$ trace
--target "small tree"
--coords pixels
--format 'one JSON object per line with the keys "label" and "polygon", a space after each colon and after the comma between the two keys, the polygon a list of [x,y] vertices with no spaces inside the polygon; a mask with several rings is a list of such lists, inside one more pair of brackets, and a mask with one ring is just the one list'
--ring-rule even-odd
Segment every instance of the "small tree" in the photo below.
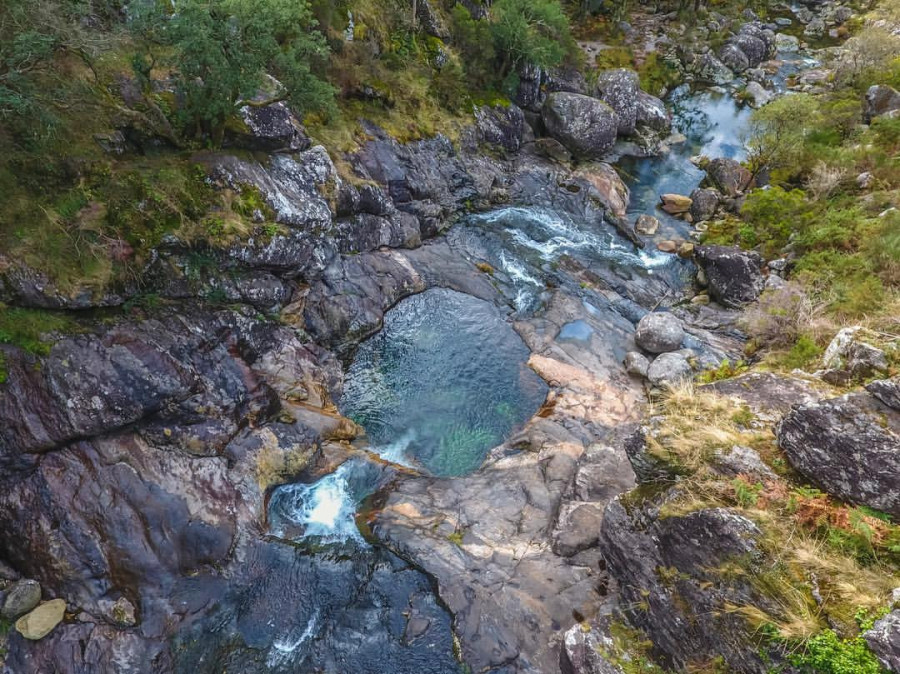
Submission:
{"label": "small tree", "polygon": [[[226,121],[243,105],[261,106],[286,99],[299,113],[330,108],[333,104],[333,88],[313,73],[314,66],[328,55],[327,45],[305,0],[179,0],[175,6],[176,12],[166,22],[163,30],[155,32],[172,48],[171,65],[175,68],[178,93],[182,100],[178,114],[187,129],[193,126],[196,134],[208,134],[215,143],[220,143]],[[264,100],[254,100],[266,82],[267,73],[277,78],[281,85]]]}
{"label": "small tree", "polygon": [[506,77],[521,65],[528,64],[542,68],[554,67],[560,64],[570,49],[572,41],[568,20],[557,0],[497,0],[492,7],[492,31],[497,51],[503,56],[499,75]]}
{"label": "small tree", "polygon": [[772,171],[780,169],[792,169],[794,174],[802,171],[805,146],[810,132],[815,129],[821,116],[818,104],[815,98],[807,94],[797,94],[779,98],[753,113],[745,141],[747,149],[747,162],[754,179],[763,171]]}

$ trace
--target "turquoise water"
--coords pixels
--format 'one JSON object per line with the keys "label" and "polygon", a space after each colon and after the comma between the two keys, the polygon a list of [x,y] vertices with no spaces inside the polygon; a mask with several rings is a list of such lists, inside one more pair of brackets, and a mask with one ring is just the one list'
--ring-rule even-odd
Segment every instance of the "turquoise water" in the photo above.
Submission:
{"label": "turquoise water", "polygon": [[436,476],[459,476],[478,469],[489,450],[504,440],[534,414],[546,397],[547,385],[526,365],[530,352],[496,307],[479,299],[447,289],[433,289],[405,299],[386,314],[383,330],[362,344],[347,373],[340,411],[364,427],[374,450],[389,460],[424,470]]}

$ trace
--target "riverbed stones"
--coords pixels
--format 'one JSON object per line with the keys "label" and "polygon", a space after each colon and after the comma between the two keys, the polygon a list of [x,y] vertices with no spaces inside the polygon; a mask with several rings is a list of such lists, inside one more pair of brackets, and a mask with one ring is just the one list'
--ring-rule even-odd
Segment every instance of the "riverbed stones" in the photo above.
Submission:
{"label": "riverbed stones", "polygon": [[37,606],[34,610],[18,619],[15,625],[17,631],[25,638],[31,640],[40,640],[49,634],[63,620],[66,608],[66,602],[61,599],[55,599]]}
{"label": "riverbed stones", "polygon": [[635,223],[635,230],[639,233],[645,235],[650,236],[656,233],[660,224],[659,220],[654,216],[647,214],[640,214]]}
{"label": "riverbed stones", "polygon": [[0,617],[8,621],[14,621],[34,609],[40,602],[42,594],[41,586],[36,580],[24,579],[12,584],[8,589],[0,611]]}
{"label": "riverbed stones", "polygon": [[652,386],[657,387],[672,386],[689,379],[693,376],[692,366],[684,354],[675,351],[660,354],[652,361],[648,369],[647,378]]}
{"label": "riverbed stones", "polygon": [[684,214],[689,212],[693,201],[687,196],[676,194],[668,193],[661,195],[661,208],[667,213],[674,215]]}
{"label": "riverbed stones", "polygon": [[583,95],[564,92],[556,92],[549,95],[542,109],[542,119],[549,135],[559,141],[574,155],[584,158],[602,158],[614,145],[619,123],[617,115],[610,106],[598,99]]}
{"label": "riverbed stones", "polygon": [[785,452],[792,466],[809,480],[835,496],[854,504],[868,506],[896,517],[900,516],[900,497],[895,478],[900,474],[900,413],[866,391],[796,406],[784,418],[776,429],[778,444]]}
{"label": "riverbed stones", "polygon": [[754,251],[744,251],[737,247],[702,245],[695,248],[695,259],[705,274],[710,295],[722,305],[731,308],[738,308],[757,299],[765,286],[765,278],[761,271],[762,257]]}
{"label": "riverbed stones", "polygon": [[608,105],[615,113],[618,121],[617,130],[619,135],[629,135],[634,132],[637,119],[637,97],[640,90],[639,78],[637,73],[633,70],[625,68],[618,68],[603,71],[598,74],[596,86],[596,95]]}
{"label": "riverbed stones", "polygon": [[680,319],[669,312],[651,312],[642,317],[636,326],[635,335],[635,343],[642,349],[651,353],[658,354],[679,349],[685,337],[684,327]]}

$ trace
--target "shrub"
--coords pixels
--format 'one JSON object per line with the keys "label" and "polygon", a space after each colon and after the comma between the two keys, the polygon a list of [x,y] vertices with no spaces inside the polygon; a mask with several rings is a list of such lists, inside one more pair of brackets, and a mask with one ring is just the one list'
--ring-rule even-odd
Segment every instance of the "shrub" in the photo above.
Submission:
{"label": "shrub", "polygon": [[823,352],[820,346],[808,336],[801,335],[796,342],[791,348],[783,360],[783,364],[787,369],[803,368],[816,359]]}
{"label": "shrub", "polygon": [[800,285],[792,282],[780,288],[765,291],[757,303],[747,308],[742,319],[742,326],[754,343],[775,348],[786,348],[796,344],[801,335],[809,331],[812,323],[819,310]]}
{"label": "shrub", "polygon": [[845,180],[847,173],[845,168],[841,167],[831,166],[820,160],[813,168],[806,182],[806,188],[812,195],[814,199],[823,199],[827,198],[840,187]]}
{"label": "shrub", "polygon": [[754,190],[747,198],[741,210],[741,215],[750,228],[741,231],[741,243],[746,247],[761,246],[764,254],[768,256],[775,255],[788,243],[792,234],[797,231],[804,229],[811,216],[811,207],[802,191],[798,190],[786,190],[779,187],[774,187],[767,190]]}
{"label": "shrub", "polygon": [[883,674],[884,670],[861,636],[842,640],[832,629],[827,629],[806,641],[804,652],[790,656],[789,661],[804,672],[820,674]]}
{"label": "shrub", "polygon": [[572,48],[573,43],[567,18],[558,0],[497,0],[491,8],[492,16],[491,28],[495,46],[501,55],[500,76],[505,77],[518,69],[521,65],[528,64],[546,69],[558,66]]}

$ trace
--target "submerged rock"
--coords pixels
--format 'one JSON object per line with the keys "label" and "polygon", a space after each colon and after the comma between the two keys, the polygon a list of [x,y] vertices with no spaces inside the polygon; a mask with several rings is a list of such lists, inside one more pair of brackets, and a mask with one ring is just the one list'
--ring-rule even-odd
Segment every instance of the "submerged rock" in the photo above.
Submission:
{"label": "submerged rock", "polygon": [[654,216],[646,214],[641,214],[637,219],[635,223],[635,229],[638,233],[646,235],[652,235],[656,233],[660,224],[658,219]]}
{"label": "submerged rock", "polygon": [[562,92],[557,92],[549,95],[542,109],[542,119],[549,135],[561,142],[569,151],[578,156],[586,158],[602,158],[613,146],[617,135],[618,117],[611,107],[602,101],[588,96]]}

